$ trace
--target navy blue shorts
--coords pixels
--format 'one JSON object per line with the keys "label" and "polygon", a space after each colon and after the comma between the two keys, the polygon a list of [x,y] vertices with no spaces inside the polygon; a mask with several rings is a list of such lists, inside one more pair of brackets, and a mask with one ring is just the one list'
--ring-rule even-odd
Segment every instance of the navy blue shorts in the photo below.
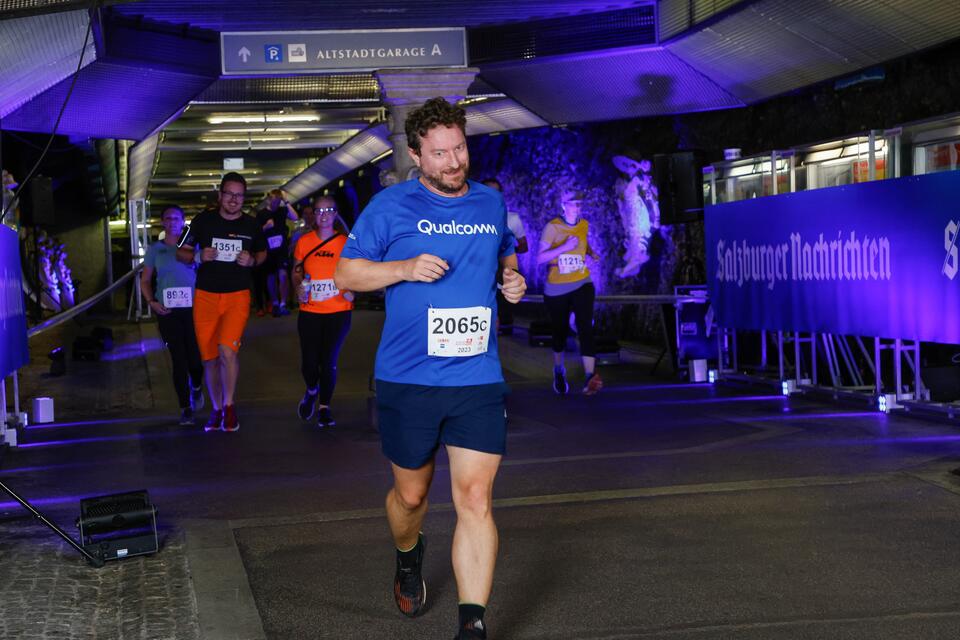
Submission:
{"label": "navy blue shorts", "polygon": [[455,387],[436,387],[388,382],[377,379],[376,388],[379,426],[384,454],[396,465],[409,469],[418,469],[430,461],[441,444],[501,455],[505,452],[506,426],[504,397],[510,391],[505,383]]}

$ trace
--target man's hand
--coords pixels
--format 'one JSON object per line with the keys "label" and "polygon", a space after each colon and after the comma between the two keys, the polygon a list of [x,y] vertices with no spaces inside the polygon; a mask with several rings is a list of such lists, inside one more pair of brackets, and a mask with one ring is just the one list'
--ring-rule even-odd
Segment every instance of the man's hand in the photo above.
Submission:
{"label": "man's hand", "polygon": [[512,304],[518,303],[522,298],[526,291],[526,282],[524,276],[518,272],[506,267],[503,271],[503,282],[501,292],[505,299]]}
{"label": "man's hand", "polygon": [[402,261],[401,266],[401,277],[405,281],[433,282],[441,278],[449,268],[447,262],[440,258],[429,254],[422,254],[419,256]]}
{"label": "man's hand", "polygon": [[579,239],[575,236],[569,236],[565,242],[561,246],[562,250],[566,252],[567,251],[573,250],[577,247],[579,243]]}
{"label": "man's hand", "polygon": [[163,316],[167,315],[171,313],[171,311],[158,301],[154,300],[149,303],[149,307],[158,315]]}
{"label": "man's hand", "polygon": [[218,253],[217,249],[213,247],[207,247],[201,250],[201,262],[208,262],[213,261],[217,259]]}
{"label": "man's hand", "polygon": [[262,226],[263,230],[268,230],[273,228],[275,224],[273,219],[271,218],[267,220],[267,222]]}
{"label": "man's hand", "polygon": [[237,256],[236,261],[239,266],[245,267],[249,267],[254,266],[256,261],[252,254],[246,250],[242,250]]}

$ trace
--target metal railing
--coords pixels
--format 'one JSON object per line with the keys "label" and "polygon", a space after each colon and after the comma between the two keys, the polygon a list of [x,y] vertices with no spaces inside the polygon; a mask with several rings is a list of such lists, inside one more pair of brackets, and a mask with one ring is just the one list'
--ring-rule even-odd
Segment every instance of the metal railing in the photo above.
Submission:
{"label": "metal railing", "polygon": [[40,324],[28,329],[27,334],[28,338],[31,338],[50,329],[68,320],[85,311],[126,283],[140,272],[143,265],[140,263],[132,270],[116,281],[111,285],[102,291],[70,309],[54,316],[48,319]]}
{"label": "metal railing", "polygon": [[[27,337],[32,338],[71,319],[87,310],[124,285],[139,273],[143,265],[139,263],[129,272],[102,291],[92,296],[83,302],[68,310],[56,315],[37,325],[28,329]],[[5,443],[16,447],[16,430],[7,429],[9,415],[6,399],[6,378],[0,378],[0,445]],[[10,377],[12,377],[15,426],[20,426],[21,413],[20,406],[18,372],[14,371]]]}

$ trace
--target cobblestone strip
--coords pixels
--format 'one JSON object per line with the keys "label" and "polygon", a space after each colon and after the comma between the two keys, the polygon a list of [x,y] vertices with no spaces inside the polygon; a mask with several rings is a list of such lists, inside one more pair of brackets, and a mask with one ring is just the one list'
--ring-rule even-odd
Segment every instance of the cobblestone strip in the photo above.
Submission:
{"label": "cobblestone strip", "polygon": [[196,602],[187,560],[184,535],[177,531],[167,533],[158,554],[108,562],[101,570],[90,566],[74,550],[43,526],[28,518],[0,520],[0,637],[21,640],[63,639],[68,640],[199,640],[200,634]]}

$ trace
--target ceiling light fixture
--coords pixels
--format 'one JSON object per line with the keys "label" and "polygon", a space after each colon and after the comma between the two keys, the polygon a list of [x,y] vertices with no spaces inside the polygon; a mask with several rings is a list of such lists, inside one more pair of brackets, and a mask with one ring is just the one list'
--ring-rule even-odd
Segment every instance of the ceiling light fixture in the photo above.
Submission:
{"label": "ceiling light fixture", "polygon": [[316,114],[267,114],[258,113],[254,114],[215,114],[208,117],[207,122],[211,124],[244,124],[267,123],[308,122],[319,122],[321,118]]}

